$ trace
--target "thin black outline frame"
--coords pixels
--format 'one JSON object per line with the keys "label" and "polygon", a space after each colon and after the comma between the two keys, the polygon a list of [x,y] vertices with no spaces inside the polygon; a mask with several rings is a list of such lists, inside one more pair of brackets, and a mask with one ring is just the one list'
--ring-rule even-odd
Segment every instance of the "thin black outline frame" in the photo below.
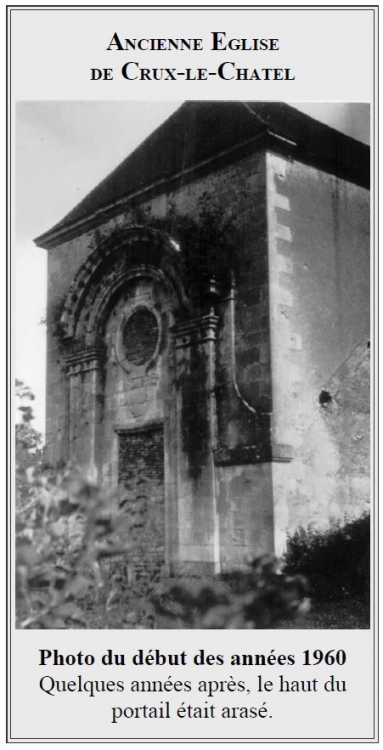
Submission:
{"label": "thin black outline frame", "polygon": [[[19,5],[5,5],[6,19],[6,246],[7,250],[5,263],[6,273],[5,314],[6,320],[6,504],[6,685],[6,743],[22,743],[53,742],[67,744],[79,743],[83,744],[98,743],[145,742],[159,744],[180,742],[198,744],[205,741],[210,744],[257,743],[270,744],[281,743],[286,744],[308,742],[320,744],[330,742],[341,744],[349,743],[362,744],[379,741],[379,716],[377,711],[379,695],[379,673],[377,661],[379,646],[378,578],[379,560],[378,531],[379,522],[378,499],[379,478],[378,463],[379,437],[378,433],[379,423],[378,417],[379,399],[377,388],[379,373],[377,338],[377,324],[379,313],[378,278],[379,270],[378,250],[379,244],[379,161],[378,135],[379,131],[379,5],[339,5],[335,4],[317,5],[252,5],[222,6],[203,4],[177,6],[171,5],[123,5],[95,6],[75,4],[55,5]],[[11,197],[12,175],[11,150],[12,140],[11,55],[11,11],[72,11],[109,12],[113,10],[143,10],[199,11],[217,11],[221,10],[237,12],[241,10],[294,11],[371,11],[373,15],[373,62],[372,138],[371,185],[372,189],[371,212],[372,220],[371,255],[372,259],[371,310],[373,353],[372,364],[373,384],[371,404],[372,408],[372,452],[374,468],[372,475],[372,523],[374,555],[372,570],[373,597],[371,603],[371,627],[373,642],[373,714],[374,736],[370,738],[360,738],[336,739],[332,738],[246,739],[237,738],[225,739],[196,739],[174,738],[165,739],[127,738],[94,738],[90,739],[68,738],[12,738],[10,733],[11,727],[11,635],[12,631],[11,610],[11,566],[10,562],[11,530],[10,500],[12,495],[11,478],[12,474],[13,440],[11,423],[12,351],[10,330],[12,297],[11,292]]]}

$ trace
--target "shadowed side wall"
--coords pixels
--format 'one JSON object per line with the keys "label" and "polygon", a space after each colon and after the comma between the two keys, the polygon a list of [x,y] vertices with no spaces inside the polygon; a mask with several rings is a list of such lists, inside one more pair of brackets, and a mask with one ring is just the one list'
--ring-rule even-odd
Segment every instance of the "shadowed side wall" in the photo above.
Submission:
{"label": "shadowed side wall", "polygon": [[[192,504],[182,474],[178,488],[179,510],[179,528],[182,535],[180,567],[188,571],[187,559],[192,562],[190,571],[201,556],[201,550],[195,542],[199,536],[195,529],[194,544],[190,532],[195,518],[200,518],[200,530],[207,521],[207,510],[214,492],[214,505],[211,509],[209,525],[210,533],[204,536],[211,551],[207,556],[214,571],[243,566],[257,555],[272,551],[274,542],[272,474],[268,455],[265,461],[269,439],[268,415],[271,402],[266,188],[265,153],[261,151],[177,190],[173,197],[178,212],[197,215],[198,198],[208,193],[224,217],[234,216],[238,229],[235,249],[235,286],[221,299],[213,302],[214,312],[218,319],[214,358],[214,380],[212,387],[213,428],[207,440],[199,441],[200,456],[210,456],[210,488],[204,480],[206,473],[198,479],[198,454],[193,457],[192,468],[193,498]],[[196,413],[197,383],[194,379],[197,372],[192,358],[184,361],[184,380],[196,389],[194,398],[185,396],[184,413],[188,411],[191,425],[199,417]],[[192,543],[188,552],[188,537]],[[195,429],[194,439],[200,434]]]}

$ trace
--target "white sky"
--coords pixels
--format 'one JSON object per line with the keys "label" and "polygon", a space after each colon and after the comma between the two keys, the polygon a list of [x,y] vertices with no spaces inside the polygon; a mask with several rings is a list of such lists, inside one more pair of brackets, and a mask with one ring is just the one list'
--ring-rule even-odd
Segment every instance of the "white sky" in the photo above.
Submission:
{"label": "white sky", "polygon": [[[110,102],[32,101],[18,103],[16,107],[15,234],[12,252],[13,268],[13,331],[14,375],[31,387],[36,396],[34,427],[44,433],[45,391],[45,327],[39,322],[45,318],[46,288],[46,251],[36,248],[32,240],[53,226],[111,171],[162,122],[178,108],[181,102]],[[294,103],[296,107],[338,129],[369,144],[370,129],[368,104],[342,104]]]}

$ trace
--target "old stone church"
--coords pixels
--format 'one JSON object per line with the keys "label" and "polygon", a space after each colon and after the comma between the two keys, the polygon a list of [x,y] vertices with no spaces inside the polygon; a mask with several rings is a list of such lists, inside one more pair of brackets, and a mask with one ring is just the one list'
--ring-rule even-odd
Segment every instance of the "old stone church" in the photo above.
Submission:
{"label": "old stone church", "polygon": [[369,148],[284,104],[253,102],[186,102],[60,222],[35,241],[48,251],[48,327],[47,438],[50,460],[79,464],[91,479],[111,490],[124,515],[131,518],[137,571],[153,565],[170,572],[218,571],[238,567],[264,552],[282,551],[287,531],[310,524],[324,524],[363,512],[369,501],[369,171]]}

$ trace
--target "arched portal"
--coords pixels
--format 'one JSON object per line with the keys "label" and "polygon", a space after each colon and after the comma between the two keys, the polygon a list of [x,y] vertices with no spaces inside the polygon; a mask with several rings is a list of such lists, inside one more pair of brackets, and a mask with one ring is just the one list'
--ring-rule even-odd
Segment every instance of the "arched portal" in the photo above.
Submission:
{"label": "arched portal", "polygon": [[104,254],[99,246],[86,261],[74,280],[65,304],[62,319],[67,349],[66,363],[69,386],[69,458],[108,491],[109,496],[116,495],[134,548],[132,555],[136,574],[143,576],[150,570],[162,567],[166,561],[165,549],[169,544],[165,530],[173,527],[164,520],[171,515],[167,499],[172,490],[166,487],[166,478],[174,473],[169,464],[172,460],[171,407],[175,400],[172,375],[174,352],[170,330],[181,317],[187,300],[177,273],[176,260],[168,243],[159,233],[135,227],[104,245]]}

